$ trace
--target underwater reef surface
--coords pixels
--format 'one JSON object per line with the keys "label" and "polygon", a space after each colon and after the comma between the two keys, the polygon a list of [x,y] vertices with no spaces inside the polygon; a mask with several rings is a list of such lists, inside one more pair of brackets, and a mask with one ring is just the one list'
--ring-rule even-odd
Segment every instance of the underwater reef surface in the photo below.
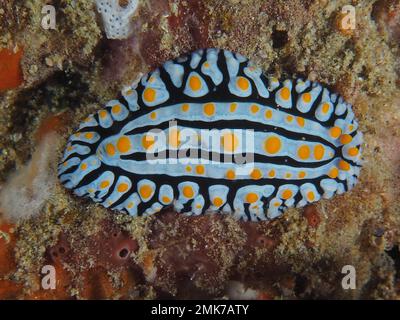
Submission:
{"label": "underwater reef surface", "polygon": [[[352,1],[356,16],[354,29],[344,28],[341,22],[347,15],[341,11],[348,1],[198,0],[142,0],[132,16],[129,36],[122,39],[107,39],[103,21],[93,1],[53,1],[56,12],[56,29],[42,28],[42,0],[3,2],[0,8],[0,299],[127,299],[194,298],[300,299],[319,298],[354,299],[400,299],[400,240],[400,133],[399,129],[400,81],[400,0]],[[352,104],[364,136],[363,161],[359,184],[350,192],[300,209],[290,209],[280,218],[271,222],[240,222],[228,216],[216,215],[189,217],[167,210],[150,217],[132,218],[124,214],[117,214],[84,199],[79,199],[63,188],[56,177],[56,169],[67,139],[85,117],[116,97],[122,88],[167,60],[198,49],[216,47],[241,53],[269,73],[279,77],[301,76],[328,85]],[[342,268],[347,265],[355,266],[357,278],[355,290],[342,289]],[[55,291],[42,288],[43,269],[47,264],[55,267],[57,277]]]}

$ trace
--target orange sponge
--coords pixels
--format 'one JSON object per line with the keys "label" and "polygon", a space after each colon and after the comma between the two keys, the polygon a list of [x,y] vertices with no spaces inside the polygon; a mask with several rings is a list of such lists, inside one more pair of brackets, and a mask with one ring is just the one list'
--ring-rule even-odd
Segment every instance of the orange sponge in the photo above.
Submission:
{"label": "orange sponge", "polygon": [[22,49],[18,49],[17,51],[10,50],[8,49],[0,48],[0,91],[16,88],[23,82],[23,78],[20,63],[22,56]]}

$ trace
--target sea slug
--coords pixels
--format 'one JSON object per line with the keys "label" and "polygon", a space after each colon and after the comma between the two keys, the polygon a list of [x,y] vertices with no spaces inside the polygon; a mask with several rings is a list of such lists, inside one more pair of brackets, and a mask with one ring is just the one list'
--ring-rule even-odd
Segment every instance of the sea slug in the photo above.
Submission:
{"label": "sea slug", "polygon": [[280,81],[273,77],[269,77],[242,55],[219,49],[205,49],[167,62],[161,67],[143,76],[138,83],[123,90],[121,99],[108,102],[104,108],[84,120],[77,132],[70,137],[58,170],[60,181],[78,196],[88,197],[108,208],[135,215],[150,215],[172,205],[177,211],[190,215],[197,215],[207,212],[227,213],[241,219],[255,221],[271,219],[281,215],[286,208],[294,206],[299,207],[352,189],[360,173],[362,136],[350,104],[318,83],[300,79]]}

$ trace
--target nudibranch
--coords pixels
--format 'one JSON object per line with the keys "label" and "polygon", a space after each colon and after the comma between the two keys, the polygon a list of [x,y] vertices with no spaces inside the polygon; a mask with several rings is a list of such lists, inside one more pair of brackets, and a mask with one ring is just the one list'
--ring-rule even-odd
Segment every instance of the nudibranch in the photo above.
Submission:
{"label": "nudibranch", "polygon": [[145,75],[137,82],[122,90],[119,100],[109,101],[103,109],[85,119],[69,140],[58,170],[60,182],[78,196],[88,197],[107,208],[127,213],[133,216],[153,214],[168,206],[174,207],[176,211],[189,215],[216,212],[230,214],[239,219],[255,221],[272,219],[282,214],[286,208],[302,206],[352,189],[360,173],[362,136],[350,104],[337,94],[318,83],[300,79],[279,80],[268,76],[242,55],[225,50],[206,48],[167,62],[161,67]]}

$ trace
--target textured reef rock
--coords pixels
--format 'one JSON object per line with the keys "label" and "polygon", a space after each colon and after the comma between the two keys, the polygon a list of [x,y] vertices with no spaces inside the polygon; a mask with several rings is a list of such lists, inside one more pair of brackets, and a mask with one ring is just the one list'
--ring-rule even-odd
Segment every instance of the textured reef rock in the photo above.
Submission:
{"label": "textured reef rock", "polygon": [[105,0],[97,0],[96,4],[98,12],[101,13],[103,20],[103,24],[107,38],[110,39],[123,39],[127,37],[132,32],[131,25],[131,19],[137,8],[138,4],[138,0],[127,0],[122,6],[119,1]]}
{"label": "textured reef rock", "polygon": [[[216,298],[298,299],[311,298],[400,298],[399,259],[400,224],[399,117],[399,1],[353,1],[356,14],[355,29],[344,29],[339,22],[344,17],[341,9],[348,1],[205,0],[149,0],[140,2],[131,21],[132,33],[124,40],[107,40],[102,23],[93,1],[55,1],[57,20],[56,30],[45,30],[40,26],[42,0],[4,2],[0,8],[0,48],[16,54],[16,47],[22,52],[10,70],[10,79],[15,79],[12,89],[0,88],[0,177],[2,193],[7,191],[10,176],[30,171],[32,179],[41,171],[27,170],[27,164],[42,159],[33,155],[47,137],[57,136],[48,150],[60,157],[67,138],[74,130],[73,126],[116,95],[117,91],[168,59],[205,47],[217,47],[239,52],[252,60],[264,70],[278,77],[301,76],[330,86],[352,104],[364,136],[363,167],[359,184],[349,193],[305,208],[288,210],[280,219],[268,224],[239,222],[224,216],[185,217],[169,210],[155,217],[132,219],[124,215],[112,215],[108,210],[73,196],[56,183],[52,187],[50,196],[45,196],[36,213],[19,211],[18,217],[26,217],[10,224],[3,211],[0,215],[0,298],[61,299],[119,298],[124,299],[205,297]],[[45,290],[41,287],[42,267],[48,264],[53,265],[58,276],[56,290]],[[356,290],[343,290],[341,269],[346,265],[353,265],[358,273]],[[39,161],[45,167],[54,165],[52,161]]]}

